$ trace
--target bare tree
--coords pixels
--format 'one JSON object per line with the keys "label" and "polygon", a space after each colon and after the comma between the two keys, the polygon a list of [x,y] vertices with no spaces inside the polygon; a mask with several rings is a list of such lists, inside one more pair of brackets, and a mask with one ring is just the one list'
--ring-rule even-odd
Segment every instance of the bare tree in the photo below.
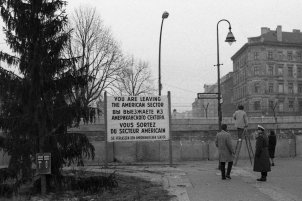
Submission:
{"label": "bare tree", "polygon": [[209,103],[205,104],[207,105],[203,104],[202,105],[202,106],[206,114],[206,119],[208,117],[207,113],[208,115],[208,109]]}
{"label": "bare tree", "polygon": [[115,89],[114,91],[116,95],[122,96],[123,95],[133,96],[146,95],[153,95],[156,91],[153,84],[151,71],[149,66],[146,62],[139,60],[141,61],[135,61],[132,56],[132,58],[127,58],[124,64],[124,67],[122,71],[119,75],[115,83],[114,82]]}
{"label": "bare tree", "polygon": [[270,109],[272,110],[275,122],[275,133],[277,133],[278,125],[277,116],[276,112],[277,113],[276,109],[278,105],[278,104],[277,100],[273,105],[270,105]]}
{"label": "bare tree", "polygon": [[96,13],[95,9],[86,7],[84,8],[80,8],[75,10],[71,18],[69,26],[73,30],[69,45],[66,51],[66,56],[72,58],[77,57],[78,61],[73,63],[73,71],[79,71],[88,80],[88,84],[82,88],[78,88],[74,90],[74,99],[81,98],[84,105],[89,112],[89,106],[96,103],[100,98],[105,89],[110,88],[111,84],[116,80],[116,76],[122,68],[121,64],[122,54],[118,44],[114,39],[109,29],[104,25],[102,20]]}

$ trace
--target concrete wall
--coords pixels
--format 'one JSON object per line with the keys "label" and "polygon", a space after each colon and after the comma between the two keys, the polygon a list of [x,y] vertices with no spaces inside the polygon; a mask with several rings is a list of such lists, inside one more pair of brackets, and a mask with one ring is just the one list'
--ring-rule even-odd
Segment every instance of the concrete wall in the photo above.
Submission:
{"label": "concrete wall", "polygon": [[[169,162],[169,148],[168,141],[156,141],[154,142],[122,142],[108,143],[108,162],[134,163],[139,162]],[[174,162],[207,160],[218,160],[218,151],[215,145],[214,141],[172,141],[172,156]],[[295,145],[295,140],[291,139],[279,139],[277,143],[275,157],[289,157],[302,156],[301,148],[302,146],[302,136],[298,136]],[[96,156],[94,161],[90,160],[86,160],[86,164],[92,165],[93,164],[103,164],[105,161],[105,142],[101,141],[93,142],[96,149]],[[248,159],[249,155],[246,146],[246,142],[243,141],[239,157],[239,159]],[[251,140],[253,151],[255,151],[255,140]],[[237,140],[233,140],[233,147],[235,148]],[[299,146],[299,149],[294,148]]]}
{"label": "concrete wall", "polygon": [[[201,160],[217,160],[218,156],[218,152],[214,142],[217,131],[217,119],[172,119],[172,154],[174,162]],[[274,118],[249,118],[249,131],[251,138],[252,147],[255,148],[255,141],[253,134],[259,123],[268,130],[273,130],[277,129],[277,135],[278,139],[276,151],[276,157],[287,157],[302,156],[302,117],[283,117],[278,119],[278,126],[274,125]],[[121,162],[125,163],[146,162],[169,162],[169,145],[168,141],[153,141],[148,142],[122,142],[108,143],[108,162]],[[105,155],[104,128],[103,119],[96,124],[84,124],[77,128],[70,129],[71,132],[76,132],[85,133],[90,139],[95,148],[95,160],[86,160],[86,164],[94,164],[99,165],[105,162]],[[227,123],[229,130],[233,137],[233,145],[236,146],[236,131],[233,125],[232,119],[228,118],[224,118],[222,123]],[[244,140],[241,148],[240,157],[246,159],[249,157]],[[0,165],[8,165],[9,157],[0,152]]]}
{"label": "concrete wall", "polygon": [[[172,119],[172,134],[173,138],[172,147],[173,162],[201,160],[217,160],[218,156],[218,151],[215,145],[214,141],[217,130],[217,119]],[[296,117],[290,118],[288,117],[280,117],[278,120],[278,125],[276,127],[274,118],[249,118],[249,133],[251,136],[251,143],[254,151],[255,145],[254,132],[259,124],[265,127],[267,131],[276,129],[278,139],[275,156],[278,157],[287,157],[302,156],[302,117]],[[145,162],[157,162],[162,161],[169,162],[169,150],[168,141],[152,141],[150,142],[122,142],[108,143],[108,162],[113,162],[113,161],[126,163]],[[99,141],[92,140],[96,148],[96,160],[101,162],[105,157],[104,144],[103,140]],[[230,118],[224,118],[222,122],[228,124],[229,130],[233,137],[233,146],[236,147],[236,131],[233,125],[233,120]],[[240,152],[240,158],[245,159],[249,158],[245,142],[244,140]],[[100,130],[99,135],[105,135],[104,131]],[[88,164],[94,164],[95,161],[87,161]],[[85,131],[89,131],[87,124],[85,129]],[[103,126],[95,126],[93,127],[103,128]],[[103,139],[101,137],[97,139]]]}

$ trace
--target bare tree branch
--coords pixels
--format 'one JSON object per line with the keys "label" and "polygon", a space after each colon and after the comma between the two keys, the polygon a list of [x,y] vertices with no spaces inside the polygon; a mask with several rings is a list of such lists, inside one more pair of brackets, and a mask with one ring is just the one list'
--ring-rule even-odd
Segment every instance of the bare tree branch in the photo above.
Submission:
{"label": "bare tree branch", "polygon": [[66,49],[66,57],[78,57],[80,58],[78,62],[73,63],[73,70],[77,71],[82,68],[81,72],[89,81],[86,87],[75,89],[74,94],[74,98],[78,98],[82,99],[83,104],[88,108],[90,105],[100,99],[101,95],[106,89],[110,89],[113,82],[117,79],[117,75],[121,71],[122,67],[121,63],[122,61],[122,53],[118,44],[114,39],[109,29],[104,25],[102,20],[96,13],[95,9],[85,7],[87,8],[80,8],[75,10],[74,14],[71,18],[70,24],[70,28],[73,29],[71,40],[70,39],[68,49]]}
{"label": "bare tree branch", "polygon": [[141,61],[137,62],[132,58],[128,59],[125,60],[123,71],[119,74],[115,83],[114,82],[115,91],[114,89],[115,94],[120,96],[125,95],[131,96],[146,95],[153,95],[155,91],[155,89],[152,82],[152,77],[149,65],[145,62]]}

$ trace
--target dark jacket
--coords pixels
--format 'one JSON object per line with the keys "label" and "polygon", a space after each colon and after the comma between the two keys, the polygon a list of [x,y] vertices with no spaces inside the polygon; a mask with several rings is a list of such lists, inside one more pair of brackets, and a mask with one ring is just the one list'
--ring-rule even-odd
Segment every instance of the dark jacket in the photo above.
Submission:
{"label": "dark jacket", "polygon": [[256,148],[255,153],[254,166],[253,170],[256,172],[267,172],[271,171],[271,167],[269,158],[268,147],[268,139],[266,135],[264,134],[260,134],[256,139]]}
{"label": "dark jacket", "polygon": [[270,158],[274,158],[275,156],[275,149],[277,141],[276,135],[274,135],[270,134],[268,138],[269,140],[269,144],[268,149]]}

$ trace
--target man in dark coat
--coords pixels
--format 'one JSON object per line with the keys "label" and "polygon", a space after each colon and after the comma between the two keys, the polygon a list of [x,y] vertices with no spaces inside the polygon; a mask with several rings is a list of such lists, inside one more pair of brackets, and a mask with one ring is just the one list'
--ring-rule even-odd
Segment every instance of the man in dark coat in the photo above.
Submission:
{"label": "man in dark coat", "polygon": [[269,137],[268,135],[269,143],[268,149],[271,162],[271,166],[274,166],[275,164],[274,165],[275,149],[277,141],[277,139],[274,131],[272,130],[271,129],[270,133]]}
{"label": "man in dark coat", "polygon": [[[226,178],[231,179],[230,175],[233,163],[233,158],[234,152],[231,139],[231,136],[229,132],[227,132],[227,126],[226,124],[222,124],[221,129],[223,130],[217,134],[215,142],[217,147],[218,147],[219,155],[220,166],[221,174],[222,179],[225,180]],[[228,162],[227,172],[225,175],[225,166],[226,162]]]}
{"label": "man in dark coat", "polygon": [[258,125],[257,131],[256,144],[255,157],[254,162],[254,166],[253,170],[256,172],[261,172],[261,178],[257,179],[257,181],[266,181],[267,179],[267,172],[271,171],[270,161],[269,157],[268,148],[268,138],[264,132],[265,129],[262,126]]}

